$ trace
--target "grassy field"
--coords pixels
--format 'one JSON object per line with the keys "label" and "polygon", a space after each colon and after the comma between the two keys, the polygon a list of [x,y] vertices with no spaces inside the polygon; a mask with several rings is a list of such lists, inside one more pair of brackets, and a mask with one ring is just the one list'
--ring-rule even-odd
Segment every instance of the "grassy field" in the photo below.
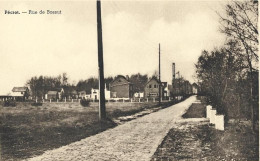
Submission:
{"label": "grassy field", "polygon": [[[215,129],[214,127],[210,126],[208,122],[191,122],[187,121],[187,122],[181,124],[181,128],[175,128],[171,129],[161,144],[157,149],[154,155],[152,160],[242,160],[259,161],[259,133],[252,133],[249,121],[242,121],[238,123],[231,121],[225,126],[225,131],[220,131]],[[200,118],[205,117],[205,104],[192,104],[191,106],[183,116],[185,118]]]}
{"label": "grassy field", "polygon": [[[29,103],[19,103],[14,107],[4,107],[0,104],[0,119],[1,123],[0,130],[1,133],[0,138],[1,142],[0,146],[1,160],[18,160],[27,158],[31,156],[42,154],[45,150],[53,149],[74,142],[116,126],[114,122],[109,119],[107,121],[99,122],[98,117],[98,103],[91,103],[89,107],[83,107],[78,103],[45,103],[41,106],[37,107],[33,106]],[[156,103],[119,103],[106,103],[108,118],[115,118],[121,116],[130,115],[143,110],[143,109],[155,107]]]}

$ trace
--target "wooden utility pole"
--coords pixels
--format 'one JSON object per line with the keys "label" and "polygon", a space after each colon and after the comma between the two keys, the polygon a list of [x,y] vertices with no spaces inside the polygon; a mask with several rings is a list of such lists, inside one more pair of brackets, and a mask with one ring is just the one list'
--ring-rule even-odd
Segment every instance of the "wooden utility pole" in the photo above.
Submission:
{"label": "wooden utility pole", "polygon": [[100,120],[104,120],[106,117],[105,96],[104,89],[104,73],[103,56],[103,51],[102,34],[102,29],[101,12],[101,4],[100,0],[97,0],[97,27],[98,45],[98,57],[99,75],[99,118]]}
{"label": "wooden utility pole", "polygon": [[160,42],[159,44],[159,105],[161,105],[161,85],[160,72]]}

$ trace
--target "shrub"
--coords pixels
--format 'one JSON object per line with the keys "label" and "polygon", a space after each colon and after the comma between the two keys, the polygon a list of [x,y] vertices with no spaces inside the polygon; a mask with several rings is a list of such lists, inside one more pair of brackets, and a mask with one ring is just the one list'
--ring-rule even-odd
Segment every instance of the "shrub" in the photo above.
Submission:
{"label": "shrub", "polygon": [[10,99],[5,101],[4,102],[4,106],[7,107],[11,107],[9,106],[14,107],[16,106],[16,101]]}
{"label": "shrub", "polygon": [[90,100],[82,99],[81,101],[80,99],[80,104],[84,107],[88,107],[90,103]]}

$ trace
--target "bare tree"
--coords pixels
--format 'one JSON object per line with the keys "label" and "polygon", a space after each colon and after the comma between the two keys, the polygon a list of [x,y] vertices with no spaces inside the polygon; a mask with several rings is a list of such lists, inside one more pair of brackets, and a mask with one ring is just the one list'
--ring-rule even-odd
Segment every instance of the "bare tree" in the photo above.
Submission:
{"label": "bare tree", "polygon": [[258,36],[258,1],[252,0],[248,1],[232,1],[228,4],[227,4],[225,8],[226,14],[225,16],[218,14],[220,17],[221,31],[226,34],[229,40],[232,39],[237,42],[237,46],[241,48],[242,52],[242,56],[246,63],[247,71],[249,71],[250,83],[250,99],[252,128],[255,129],[255,111],[253,105],[254,100],[253,99],[253,72],[258,70],[258,63],[259,59],[258,52],[258,43],[259,45]]}

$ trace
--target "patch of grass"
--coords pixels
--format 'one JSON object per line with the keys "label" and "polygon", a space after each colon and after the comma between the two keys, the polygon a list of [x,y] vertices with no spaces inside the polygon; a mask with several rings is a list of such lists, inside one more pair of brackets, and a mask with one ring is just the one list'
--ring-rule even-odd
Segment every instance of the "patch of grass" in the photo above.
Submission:
{"label": "patch of grass", "polygon": [[0,128],[1,134],[1,159],[4,160],[12,159],[17,160],[28,158],[30,156],[42,154],[46,150],[56,148],[82,139],[88,136],[93,135],[97,133],[105,130],[108,128],[114,127],[115,125],[112,121],[106,120],[108,121],[99,122],[97,112],[81,111],[66,111],[46,110],[42,110],[38,108],[32,109],[27,109],[23,112],[15,113],[5,113],[1,115],[2,124]]}
{"label": "patch of grass", "polygon": [[181,116],[184,118],[205,118],[206,116],[206,106],[200,103],[193,103],[186,112],[186,113]]}
{"label": "patch of grass", "polygon": [[218,131],[211,127],[206,123],[201,124],[197,123],[193,123],[192,125],[186,125],[189,123],[185,123],[182,129],[175,128],[171,129],[161,144],[157,149],[152,158],[152,160],[212,160],[242,160],[259,161],[259,144],[258,135],[251,132],[250,128],[250,124],[245,124],[241,123],[239,124],[229,123],[225,131]]}

